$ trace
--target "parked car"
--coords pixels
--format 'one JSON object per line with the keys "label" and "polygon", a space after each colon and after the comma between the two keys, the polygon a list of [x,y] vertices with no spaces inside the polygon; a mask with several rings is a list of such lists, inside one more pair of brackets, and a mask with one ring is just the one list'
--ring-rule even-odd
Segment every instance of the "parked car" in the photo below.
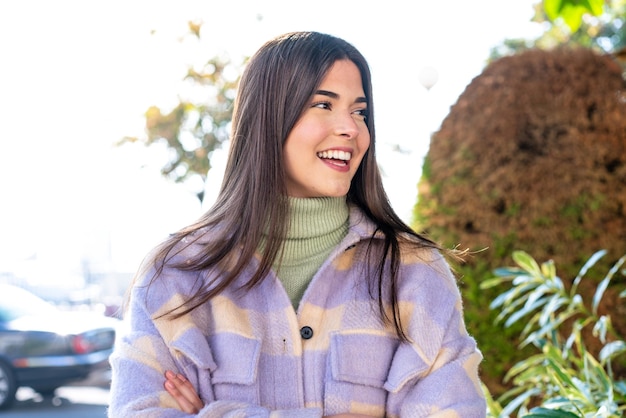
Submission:
{"label": "parked car", "polygon": [[7,409],[13,404],[18,387],[29,387],[44,396],[52,395],[55,389],[68,383],[87,379],[93,373],[100,370],[106,371],[109,367],[108,359],[113,349],[119,320],[93,312],[63,311],[28,291],[16,286],[0,284],[0,409]]}

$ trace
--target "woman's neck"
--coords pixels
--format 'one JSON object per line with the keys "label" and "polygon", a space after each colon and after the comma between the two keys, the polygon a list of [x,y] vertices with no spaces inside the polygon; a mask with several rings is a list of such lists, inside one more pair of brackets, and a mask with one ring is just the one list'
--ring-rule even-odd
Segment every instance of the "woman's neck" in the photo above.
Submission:
{"label": "woman's neck", "polygon": [[286,236],[281,249],[273,267],[286,290],[295,308],[296,308],[305,290],[313,276],[333,250],[342,240],[347,233],[349,212],[345,197],[325,197],[321,198],[289,198],[289,225]]}

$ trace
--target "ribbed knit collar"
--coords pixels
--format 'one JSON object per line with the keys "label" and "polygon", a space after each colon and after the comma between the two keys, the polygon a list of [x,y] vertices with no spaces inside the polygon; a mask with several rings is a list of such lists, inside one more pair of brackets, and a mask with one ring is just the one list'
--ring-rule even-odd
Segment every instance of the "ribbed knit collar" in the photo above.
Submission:
{"label": "ribbed knit collar", "polygon": [[290,209],[289,218],[290,223],[286,238],[289,239],[302,239],[313,238],[326,235],[334,232],[343,227],[349,216],[349,210],[345,197],[296,198],[290,197],[289,200]]}
{"label": "ribbed knit collar", "polygon": [[[278,262],[284,267],[296,265],[308,262],[321,256],[326,257],[330,252],[346,235],[349,224],[349,210],[345,197],[299,198],[289,197],[289,226]],[[321,263],[322,259],[317,261]]]}

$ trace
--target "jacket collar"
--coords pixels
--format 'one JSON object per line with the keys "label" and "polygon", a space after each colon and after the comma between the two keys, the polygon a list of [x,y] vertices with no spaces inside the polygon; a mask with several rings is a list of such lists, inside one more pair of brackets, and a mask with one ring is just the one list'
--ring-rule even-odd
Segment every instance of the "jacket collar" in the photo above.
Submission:
{"label": "jacket collar", "polygon": [[351,246],[363,240],[376,239],[384,239],[384,234],[379,230],[377,230],[376,224],[358,207],[351,204],[350,206],[349,223],[349,229],[347,234],[342,243],[344,248]]}

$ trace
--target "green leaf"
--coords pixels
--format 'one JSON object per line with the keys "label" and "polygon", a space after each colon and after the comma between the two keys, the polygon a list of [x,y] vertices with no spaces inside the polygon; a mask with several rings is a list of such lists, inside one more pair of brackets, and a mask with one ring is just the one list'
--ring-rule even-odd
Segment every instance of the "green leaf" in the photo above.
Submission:
{"label": "green leaf", "polygon": [[611,322],[609,317],[602,315],[596,322],[592,330],[592,335],[598,337],[602,343],[606,343],[606,336],[611,326]]}
{"label": "green leaf", "polygon": [[546,14],[550,20],[554,20],[558,17],[563,6],[563,0],[544,0],[543,2],[544,10]]}
{"label": "green leaf", "polygon": [[537,262],[527,253],[523,251],[515,251],[512,255],[513,260],[523,269],[527,272],[534,276],[541,276],[541,270]]}
{"label": "green leaf", "polygon": [[483,394],[485,397],[487,404],[487,408],[491,416],[495,417],[500,416],[501,410],[502,412],[502,407],[498,401],[494,400],[488,388],[484,382],[481,382],[481,386]]}
{"label": "green leaf", "polygon": [[496,319],[496,323],[499,323],[503,321],[503,319],[514,313],[518,308],[524,304],[529,294],[523,294],[517,298],[513,298],[509,300],[505,301],[505,303],[501,310]]}
{"label": "green leaf", "polygon": [[554,21],[559,18],[562,18],[571,31],[572,33],[578,30],[582,22],[583,15],[587,14],[591,14],[598,17],[603,11],[603,0],[544,0],[543,3],[546,14],[551,21]]}
{"label": "green leaf", "polygon": [[602,15],[603,11],[604,0],[584,0],[584,4],[585,2],[587,6],[587,8],[592,15],[597,16]]}
{"label": "green leaf", "polygon": [[582,296],[578,294],[576,294],[572,296],[570,306],[572,308],[584,309],[584,306]]}
{"label": "green leaf", "polygon": [[501,416],[507,417],[511,415],[518,408],[523,404],[529,400],[533,396],[538,395],[542,392],[538,388],[534,388],[526,391],[521,394],[517,397],[508,403],[501,412]]}
{"label": "green leaf", "polygon": [[626,381],[623,380],[621,381],[614,382],[614,389],[619,393],[622,395],[626,396]]}
{"label": "green leaf", "polygon": [[523,308],[515,312],[509,317],[505,323],[505,327],[508,327],[519,320],[521,318],[531,313],[541,306],[545,304],[549,301],[549,298],[541,298],[543,299],[536,300],[531,304],[526,303]]}
{"label": "green leaf", "polygon": [[480,283],[480,288],[483,289],[487,289],[495,287],[500,285],[509,280],[498,277],[494,277],[496,278],[487,279]]}
{"label": "green leaf", "polygon": [[548,361],[549,366],[550,366],[563,385],[563,386],[567,386],[574,387],[575,385],[571,378],[568,374],[563,371],[562,365],[556,362],[554,358],[549,358]]}
{"label": "green leaf", "polygon": [[530,410],[530,413],[524,416],[526,418],[579,418],[578,416],[570,412],[562,410],[554,410],[541,407],[537,407]]}
{"label": "green leaf", "polygon": [[550,260],[541,264],[541,269],[543,276],[551,278],[556,277],[556,268],[554,264],[553,260]]}
{"label": "green leaf", "polygon": [[[525,392],[527,389],[526,387],[518,386],[514,386],[503,394],[498,397],[497,402],[501,405],[506,405],[510,400],[515,398],[516,397],[521,393]],[[500,417],[503,415],[499,414],[498,416]]]}
{"label": "green leaf", "polygon": [[508,305],[517,301],[521,298],[527,299],[528,295],[521,295],[525,292],[530,289],[535,288],[535,284],[531,283],[523,286],[514,287],[499,295],[490,303],[491,310],[502,305]]}
{"label": "green leaf", "polygon": [[597,363],[595,363],[591,370],[594,371],[595,379],[598,382],[602,385],[602,392],[607,393],[611,391],[612,385],[611,378],[607,374],[604,368]]}
{"label": "green leaf", "polygon": [[524,271],[522,269],[515,267],[500,267],[493,270],[493,274],[498,277],[500,277],[504,279],[509,277],[509,279],[518,275],[523,274]]}
{"label": "green leaf", "polygon": [[542,403],[542,407],[552,410],[561,410],[569,408],[571,409],[573,403],[573,399],[569,399],[563,396],[559,396],[547,400]]}
{"label": "green leaf", "polygon": [[626,341],[615,341],[607,344],[600,350],[599,357],[600,361],[604,363],[605,362],[621,354],[626,353]]}
{"label": "green leaf", "polygon": [[508,371],[505,376],[505,381],[507,381],[512,377],[522,373],[523,371],[528,370],[534,370],[541,366],[544,368],[542,365],[544,361],[544,357],[543,353],[531,356],[517,363],[512,367]]}
{"label": "green leaf", "polygon": [[579,382],[577,386],[586,397],[589,403],[596,403],[591,392],[607,393],[612,392],[612,381],[606,371],[593,355],[587,352],[584,354],[585,360],[585,365],[584,374],[585,382]]}
{"label": "green leaf", "polygon": [[548,323],[553,314],[557,312],[559,308],[567,304],[568,300],[558,295],[554,295],[549,302],[544,308],[538,323],[542,326]]}
{"label": "green leaf", "polygon": [[570,334],[563,346],[563,350],[564,352],[568,352],[572,349],[573,343],[574,343],[576,338],[576,334],[575,333],[571,333],[573,334]]}
{"label": "green leaf", "polygon": [[571,388],[570,395],[571,398],[573,392],[576,394],[578,398],[587,402],[592,403],[594,402],[592,393],[591,392],[591,388],[589,383],[590,377],[586,375],[586,381],[583,381],[573,375],[572,380],[575,388]]}
{"label": "green leaf", "polygon": [[592,302],[592,311],[594,315],[597,315],[597,310],[605,291],[607,288],[612,277],[607,275],[598,285],[593,297]]}
{"label": "green leaf", "polygon": [[528,306],[534,304],[536,300],[540,299],[543,296],[547,293],[549,293],[552,289],[544,284],[541,284],[533,291],[529,294],[529,297],[525,305]]}
{"label": "green leaf", "polygon": [[520,274],[513,279],[512,283],[514,286],[518,286],[524,283],[531,283],[537,285],[540,283],[544,282],[543,278],[540,276],[524,274]]}
{"label": "green leaf", "polygon": [[[541,312],[537,312],[529,319],[528,319],[527,323],[524,328],[520,333],[520,339],[523,339],[527,337],[532,331],[534,329],[538,326],[538,322],[540,318],[541,314]],[[534,341],[535,344],[539,343],[539,341]],[[538,347],[540,347],[544,344],[539,344]]]}
{"label": "green leaf", "polygon": [[600,283],[597,288],[593,298],[592,307],[593,313],[597,315],[597,309],[605,291],[609,284],[612,278],[619,270],[626,260],[626,256],[622,256],[611,268],[605,277]]}
{"label": "green leaf", "polygon": [[596,264],[599,259],[606,255],[607,250],[599,250],[590,257],[579,271],[579,272],[575,279],[574,278],[574,283],[579,283],[581,279],[588,271],[592,267]]}

